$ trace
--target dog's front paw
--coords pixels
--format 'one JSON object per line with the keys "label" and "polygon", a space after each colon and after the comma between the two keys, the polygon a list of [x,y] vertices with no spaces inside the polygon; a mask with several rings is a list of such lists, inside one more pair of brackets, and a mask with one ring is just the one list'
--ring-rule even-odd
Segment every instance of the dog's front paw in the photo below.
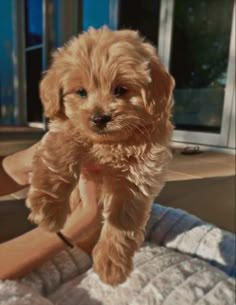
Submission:
{"label": "dog's front paw", "polygon": [[67,216],[68,212],[68,205],[62,200],[53,197],[48,194],[41,192],[42,191],[31,190],[26,201],[26,206],[32,210],[28,218],[31,221],[48,231],[55,232],[59,231],[62,228]]}
{"label": "dog's front paw", "polygon": [[114,245],[104,242],[100,242],[96,246],[93,251],[93,268],[103,282],[110,285],[115,286],[120,284],[124,282],[132,271],[132,257],[125,257],[124,255],[120,255]]}

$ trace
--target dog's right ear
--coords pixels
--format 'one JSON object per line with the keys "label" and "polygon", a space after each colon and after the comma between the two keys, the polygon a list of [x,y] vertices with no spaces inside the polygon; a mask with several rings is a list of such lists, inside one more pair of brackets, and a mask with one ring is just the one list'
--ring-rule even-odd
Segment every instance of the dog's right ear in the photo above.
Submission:
{"label": "dog's right ear", "polygon": [[59,114],[61,106],[61,90],[59,80],[59,78],[54,68],[50,68],[46,73],[41,81],[40,86],[40,96],[42,103],[44,107],[44,112],[45,116],[51,119],[52,119],[58,114]]}

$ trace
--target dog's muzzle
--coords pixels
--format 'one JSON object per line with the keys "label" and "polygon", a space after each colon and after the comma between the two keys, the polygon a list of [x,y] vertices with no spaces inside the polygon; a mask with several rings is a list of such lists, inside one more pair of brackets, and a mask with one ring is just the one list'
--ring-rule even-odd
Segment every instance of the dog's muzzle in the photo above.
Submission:
{"label": "dog's muzzle", "polygon": [[94,115],[91,117],[91,121],[94,126],[95,127],[99,129],[102,129],[106,127],[107,123],[111,121],[111,119],[112,119],[110,115],[106,114],[97,114],[99,115]]}

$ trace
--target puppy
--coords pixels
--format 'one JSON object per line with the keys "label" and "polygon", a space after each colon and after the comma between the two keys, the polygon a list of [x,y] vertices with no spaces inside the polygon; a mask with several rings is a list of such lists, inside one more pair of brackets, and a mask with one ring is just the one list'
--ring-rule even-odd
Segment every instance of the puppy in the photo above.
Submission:
{"label": "puppy", "polygon": [[56,231],[61,229],[70,211],[70,203],[72,196],[75,203],[80,201],[78,190],[74,196],[80,173],[81,167],[99,169],[93,175],[91,170],[87,171],[88,178],[97,181],[98,200],[102,205],[104,223],[99,240],[93,251],[93,265],[101,280],[114,286],[125,281],[132,269],[132,257],[144,239],[144,229],[148,219],[152,202],[164,185],[166,168],[171,155],[167,147],[172,130],[170,119],[172,104],[172,92],[174,85],[174,80],[167,72],[157,56],[155,48],[140,38],[137,32],[129,30],[111,31],[105,27],[99,30],[91,29],[68,42],[65,46],[54,53],[52,64],[41,82],[40,93],[46,116],[51,119],[50,128],[35,156],[32,183],[26,203],[31,210],[30,219],[47,230]]}

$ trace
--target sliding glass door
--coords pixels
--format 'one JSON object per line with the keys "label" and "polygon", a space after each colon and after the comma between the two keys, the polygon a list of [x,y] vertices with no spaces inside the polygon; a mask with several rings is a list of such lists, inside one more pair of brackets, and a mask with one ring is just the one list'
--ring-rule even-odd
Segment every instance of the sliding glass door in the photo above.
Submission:
{"label": "sliding glass door", "polygon": [[174,92],[175,103],[173,120],[176,127],[173,136],[173,141],[232,147],[235,134],[234,128],[235,124],[234,116],[235,110],[234,104],[235,72],[235,33],[234,0],[166,0],[128,1],[119,0],[118,22],[118,28],[129,28],[137,30],[156,46],[162,60],[176,80],[176,88]]}
{"label": "sliding glass door", "polygon": [[170,55],[166,60],[170,71],[176,79],[176,88],[174,93],[175,101],[174,121],[176,129],[172,140],[211,145],[223,146],[227,145],[230,132],[230,120],[232,112],[235,81],[235,38],[234,1],[232,0],[214,0],[209,1],[205,0],[184,0],[180,1],[166,1],[174,3],[172,13],[165,4],[169,20],[166,22],[172,24],[172,33],[169,33],[170,45],[170,49],[165,51]]}

